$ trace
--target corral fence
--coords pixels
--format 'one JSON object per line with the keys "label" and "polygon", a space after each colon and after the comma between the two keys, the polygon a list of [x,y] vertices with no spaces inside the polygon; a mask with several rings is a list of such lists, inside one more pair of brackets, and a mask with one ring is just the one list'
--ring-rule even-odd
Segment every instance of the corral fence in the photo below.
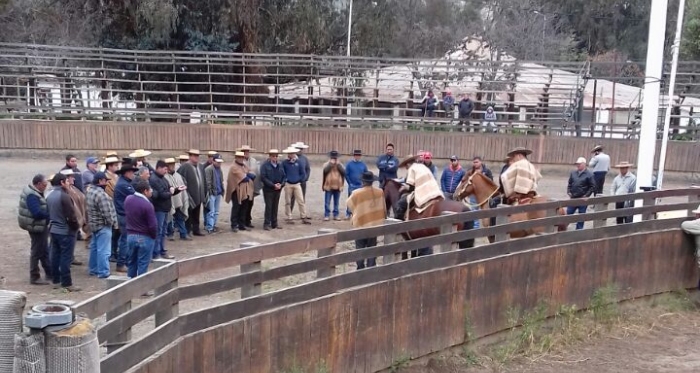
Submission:
{"label": "corral fence", "polygon": [[[303,55],[251,54],[207,52],[124,50],[0,43],[0,116],[12,119],[137,121],[156,121],[202,123],[233,123],[270,126],[333,126],[442,131],[454,131],[467,124],[477,130],[524,134],[544,132],[551,135],[620,138],[636,138],[639,134],[642,76],[608,76],[608,71],[624,71],[625,63],[490,61],[459,56],[429,60]],[[679,139],[695,139],[696,107],[700,101],[694,98],[698,91],[698,64],[680,63],[677,90],[682,96],[673,106],[672,134]],[[460,118],[457,109],[444,102],[446,90],[451,90],[457,102],[463,92],[471,94],[475,107],[470,117]],[[420,109],[428,90],[434,90],[438,102],[432,117]],[[485,120],[484,115],[488,106],[495,107],[496,120]],[[662,97],[662,107],[669,107],[668,100]]]}
{"label": "corral fence", "polygon": [[[532,308],[544,299],[585,307],[593,289],[613,283],[622,288],[622,300],[696,285],[692,243],[681,235],[679,226],[699,204],[700,189],[692,188],[577,200],[556,201],[535,205],[504,207],[405,222],[388,219],[384,226],[344,231],[321,229],[316,236],[266,244],[244,243],[241,248],[178,261],[158,261],[159,268],[135,279],[109,278],[111,289],[73,306],[74,312],[98,320],[98,341],[108,349],[101,362],[101,372],[273,372],[288,369],[295,363],[307,367],[322,363],[332,371],[371,372],[386,368],[399,356],[417,357],[465,342],[466,334],[472,338],[488,335],[507,328],[503,314],[507,307]],[[203,300],[231,290],[240,291],[240,298],[189,312],[179,312],[181,302]],[[384,237],[381,245],[361,250],[340,251],[342,243],[370,237]],[[441,235],[405,242],[397,238],[402,232],[440,226]],[[496,226],[456,232],[455,223],[496,217]],[[595,204],[595,212],[581,215],[557,216],[556,209],[583,204]],[[378,267],[340,273],[341,266],[371,257],[378,257]],[[507,221],[511,214],[545,209],[547,218],[514,223]],[[546,234],[520,239],[508,239],[508,232],[545,226]],[[397,253],[434,246],[435,254],[407,260],[398,260]],[[277,289],[265,289],[271,281],[306,275],[307,281]],[[495,236],[495,243],[457,250],[455,242]],[[593,228],[555,233],[556,225],[590,221]],[[610,219],[637,214],[639,222],[621,225],[609,224]],[[132,327],[148,319],[151,328],[138,337],[132,335]],[[291,264],[275,265],[281,257],[304,254],[304,259]],[[615,202],[642,200],[640,207],[615,209]],[[133,302],[152,289],[156,295],[137,305]],[[204,281],[191,281],[193,276],[209,274]],[[658,218],[673,211],[677,216]],[[667,204],[656,204],[662,197]]]}

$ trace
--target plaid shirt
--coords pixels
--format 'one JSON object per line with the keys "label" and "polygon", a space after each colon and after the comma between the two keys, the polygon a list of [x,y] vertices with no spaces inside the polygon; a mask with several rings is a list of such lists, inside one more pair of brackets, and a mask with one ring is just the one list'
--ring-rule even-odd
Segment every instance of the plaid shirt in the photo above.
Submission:
{"label": "plaid shirt", "polygon": [[91,185],[88,189],[86,199],[88,220],[88,224],[92,232],[95,232],[105,227],[110,227],[117,228],[118,226],[115,209],[111,198],[110,198],[102,187]]}

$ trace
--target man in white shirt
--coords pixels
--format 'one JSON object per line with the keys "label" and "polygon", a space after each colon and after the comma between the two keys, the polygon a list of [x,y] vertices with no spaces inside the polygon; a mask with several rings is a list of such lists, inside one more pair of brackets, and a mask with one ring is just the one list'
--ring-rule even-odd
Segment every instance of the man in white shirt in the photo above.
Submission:
{"label": "man in white shirt", "polygon": [[596,184],[596,190],[594,196],[598,195],[603,193],[605,179],[610,167],[610,156],[603,152],[603,145],[597,145],[592,149],[591,153],[594,155],[589,162],[589,166],[593,174],[594,180]]}
{"label": "man in white shirt", "polygon": [[[631,194],[636,192],[636,176],[628,170],[634,165],[625,161],[614,166],[619,169],[619,173],[613,181],[611,189],[611,195],[617,196],[618,195]],[[617,217],[617,224],[631,223],[633,220],[633,216],[628,216],[624,217]],[[621,202],[616,202],[616,209],[620,209],[632,206],[632,201],[623,201]]]}

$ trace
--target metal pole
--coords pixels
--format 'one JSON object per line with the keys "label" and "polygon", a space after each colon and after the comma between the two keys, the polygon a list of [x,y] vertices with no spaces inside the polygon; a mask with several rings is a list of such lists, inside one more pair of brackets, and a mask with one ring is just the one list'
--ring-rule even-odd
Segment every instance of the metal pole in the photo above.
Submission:
{"label": "metal pole", "polygon": [[[656,137],[658,118],[660,86],[663,64],[663,57],[668,0],[652,0],[651,6],[648,41],[642,118],[637,161],[637,176],[636,191],[640,193],[642,187],[651,186],[656,144]],[[643,206],[643,200],[637,200],[634,205],[638,207]],[[635,215],[634,221],[641,221],[641,215]]]}
{"label": "metal pole", "polygon": [[353,0],[349,0],[349,6],[348,23],[347,50],[346,50],[348,58],[351,54],[351,34],[352,20],[352,16]]}
{"label": "metal pole", "polygon": [[678,62],[684,16],[684,12],[685,0],[680,0],[676,32],[674,42],[672,46],[672,63],[668,94],[668,105],[665,112],[663,134],[658,168],[657,185],[658,190],[662,188],[663,177],[664,173],[668,140],[669,135],[671,114],[675,92],[675,87]]}

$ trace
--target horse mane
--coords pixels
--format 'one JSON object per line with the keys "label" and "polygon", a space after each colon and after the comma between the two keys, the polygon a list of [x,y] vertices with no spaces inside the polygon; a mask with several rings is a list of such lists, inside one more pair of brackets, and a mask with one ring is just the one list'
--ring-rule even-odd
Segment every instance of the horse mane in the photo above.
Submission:
{"label": "horse mane", "polygon": [[492,187],[497,188],[498,186],[494,181],[487,177],[482,173],[475,173],[471,176],[473,177],[477,176],[479,177],[485,182],[491,185]]}

